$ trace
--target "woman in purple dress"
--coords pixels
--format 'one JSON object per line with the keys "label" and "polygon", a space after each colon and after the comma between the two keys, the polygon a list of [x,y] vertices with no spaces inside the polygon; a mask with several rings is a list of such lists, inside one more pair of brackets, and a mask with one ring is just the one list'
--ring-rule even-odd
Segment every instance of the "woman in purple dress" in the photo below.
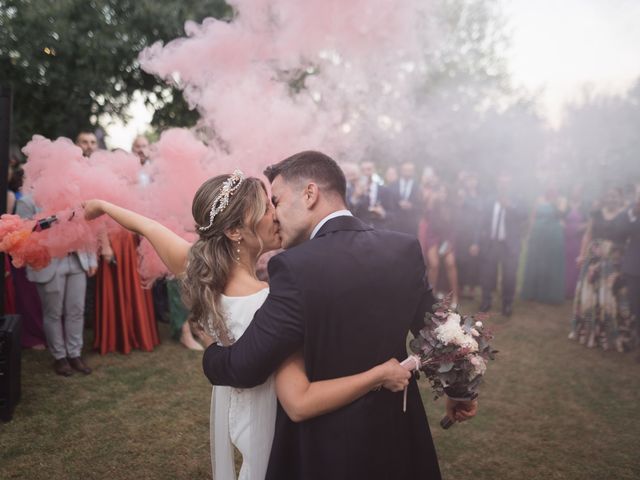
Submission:
{"label": "woman in purple dress", "polygon": [[452,306],[457,306],[459,301],[458,282],[458,275],[454,248],[455,238],[452,222],[453,210],[447,188],[445,184],[439,183],[427,194],[425,201],[426,207],[424,219],[425,228],[420,232],[421,243],[428,268],[428,279],[438,297],[445,296],[441,291],[440,272],[443,265],[448,285],[443,289],[450,292]]}

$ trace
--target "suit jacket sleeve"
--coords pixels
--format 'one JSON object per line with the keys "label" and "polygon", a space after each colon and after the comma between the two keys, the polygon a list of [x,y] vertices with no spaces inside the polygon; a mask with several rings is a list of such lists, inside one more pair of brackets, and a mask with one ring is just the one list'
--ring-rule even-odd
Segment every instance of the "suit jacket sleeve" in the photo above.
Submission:
{"label": "suit jacket sleeve", "polygon": [[418,336],[421,329],[425,326],[424,319],[426,312],[431,312],[436,301],[433,295],[432,289],[428,282],[426,269],[420,245],[416,240],[412,250],[413,255],[416,259],[416,270],[414,274],[420,293],[420,298],[410,329],[415,338]]}
{"label": "suit jacket sleeve", "polygon": [[284,255],[277,255],[269,261],[270,293],[244,333],[232,346],[224,347],[214,344],[207,348],[203,357],[203,371],[213,385],[227,385],[239,388],[251,388],[263,383],[289,355],[301,348],[304,334],[304,311],[301,292]]}

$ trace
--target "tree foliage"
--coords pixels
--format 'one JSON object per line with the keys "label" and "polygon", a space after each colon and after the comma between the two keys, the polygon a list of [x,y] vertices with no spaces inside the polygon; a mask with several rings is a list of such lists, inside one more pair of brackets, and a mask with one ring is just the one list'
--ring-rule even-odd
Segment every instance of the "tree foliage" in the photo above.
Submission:
{"label": "tree foliage", "polygon": [[137,63],[137,56],[142,49],[158,40],[169,41],[184,34],[183,26],[186,20],[202,21],[205,17],[230,18],[234,12],[223,0],[57,0],[0,0],[0,84],[13,86],[14,97],[13,141],[23,145],[35,132],[50,137],[75,135],[80,129],[97,126],[100,115],[106,113],[122,117],[135,90],[142,91],[147,102],[153,103],[157,110],[153,120],[154,125],[188,126],[195,123],[197,113],[189,111],[179,91],[167,91],[166,85],[141,71]]}
{"label": "tree foliage", "polygon": [[437,48],[428,50],[426,55],[427,73],[425,80],[425,93],[429,96],[440,96],[451,101],[451,106],[455,111],[465,104],[482,107],[512,94],[506,54],[510,41],[505,25],[502,2],[498,0],[434,0],[435,7],[430,18],[431,29],[437,40]]}
{"label": "tree foliage", "polygon": [[633,181],[640,176],[640,138],[637,133],[640,122],[640,79],[638,79],[625,95],[595,95],[586,93],[581,102],[569,106],[561,129],[557,133],[553,160],[564,163],[567,170],[586,178],[595,180],[595,185],[590,185],[592,190]]}

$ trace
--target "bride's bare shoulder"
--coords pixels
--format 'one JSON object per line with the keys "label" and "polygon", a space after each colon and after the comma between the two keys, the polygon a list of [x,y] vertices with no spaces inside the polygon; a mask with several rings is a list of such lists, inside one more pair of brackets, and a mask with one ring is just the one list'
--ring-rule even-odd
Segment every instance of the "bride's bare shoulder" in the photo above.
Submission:
{"label": "bride's bare shoulder", "polygon": [[225,296],[232,297],[242,297],[255,294],[263,290],[269,286],[267,282],[265,282],[253,279],[250,280],[240,279],[229,281],[223,292]]}

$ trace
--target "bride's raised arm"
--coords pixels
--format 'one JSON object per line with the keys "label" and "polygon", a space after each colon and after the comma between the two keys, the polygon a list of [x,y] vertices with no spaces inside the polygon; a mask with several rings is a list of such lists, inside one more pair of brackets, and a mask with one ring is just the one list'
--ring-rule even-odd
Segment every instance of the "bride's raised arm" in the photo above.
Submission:
{"label": "bride's raised arm", "polygon": [[123,227],[146,238],[152,245],[167,268],[176,276],[185,272],[188,254],[191,244],[158,222],[134,212],[102,200],[95,199],[87,201],[84,205],[85,219],[90,220],[105,214],[109,216]]}
{"label": "bride's raised arm", "polygon": [[301,353],[296,353],[283,362],[277,371],[275,377],[277,397],[290,419],[295,422],[303,421],[338,409],[356,400],[372,390],[383,387],[395,392],[403,390],[408,384],[411,373],[399,363],[396,359],[392,359],[365,372],[349,376],[329,380],[310,382],[307,377],[304,367],[304,361]]}

